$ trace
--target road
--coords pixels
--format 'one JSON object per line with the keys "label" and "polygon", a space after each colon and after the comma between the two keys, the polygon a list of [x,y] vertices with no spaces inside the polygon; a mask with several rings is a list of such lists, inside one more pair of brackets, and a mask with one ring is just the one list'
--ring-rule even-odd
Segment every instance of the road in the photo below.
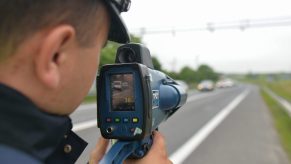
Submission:
{"label": "road", "polygon": [[[197,164],[268,164],[289,164],[288,159],[280,144],[277,134],[273,126],[273,122],[269,112],[260,95],[258,87],[253,86],[242,85],[231,88],[223,89],[219,89],[212,92],[202,93],[196,92],[190,93],[186,104],[172,117],[160,126],[160,130],[165,136],[169,156],[174,163]],[[89,153],[93,148],[100,134],[96,126],[96,109],[95,105],[88,105],[79,108],[75,113],[71,115],[76,132],[90,144],[76,163],[86,163],[89,158]]]}

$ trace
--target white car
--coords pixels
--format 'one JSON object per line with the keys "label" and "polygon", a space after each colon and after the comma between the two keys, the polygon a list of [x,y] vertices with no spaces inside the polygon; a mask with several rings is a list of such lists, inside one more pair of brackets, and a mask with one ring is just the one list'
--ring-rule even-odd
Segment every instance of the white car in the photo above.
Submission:
{"label": "white car", "polygon": [[234,84],[233,80],[229,79],[223,79],[225,80],[220,80],[216,83],[216,87],[219,88],[224,88],[233,87],[234,85]]}
{"label": "white car", "polygon": [[204,80],[202,81],[198,84],[197,89],[200,91],[210,91],[214,90],[214,85],[213,81],[209,80]]}
{"label": "white car", "polygon": [[113,81],[113,88],[118,90],[122,90],[122,82],[120,81]]}

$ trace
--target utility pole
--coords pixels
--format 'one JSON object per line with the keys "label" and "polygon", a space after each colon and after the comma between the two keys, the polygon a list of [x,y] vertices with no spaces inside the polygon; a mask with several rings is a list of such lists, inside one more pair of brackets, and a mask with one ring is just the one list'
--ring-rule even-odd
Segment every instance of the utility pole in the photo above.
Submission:
{"label": "utility pole", "polygon": [[175,72],[176,72],[176,65],[177,63],[176,58],[173,58],[173,61],[171,63],[172,67],[172,71]]}
{"label": "utility pole", "polygon": [[197,71],[199,67],[199,55],[196,55],[195,61],[196,67]]}

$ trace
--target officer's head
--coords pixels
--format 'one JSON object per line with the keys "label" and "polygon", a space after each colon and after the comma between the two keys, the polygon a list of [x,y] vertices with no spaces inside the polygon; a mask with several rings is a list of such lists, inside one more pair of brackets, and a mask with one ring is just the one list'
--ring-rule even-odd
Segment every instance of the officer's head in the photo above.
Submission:
{"label": "officer's head", "polygon": [[126,0],[0,0],[0,82],[16,89],[21,92],[29,98],[44,111],[57,114],[70,114],[79,104],[88,91],[96,74],[99,62],[100,51],[109,39],[117,42],[124,43],[129,41],[127,31],[122,21],[118,16],[120,12],[127,10],[130,3]]}

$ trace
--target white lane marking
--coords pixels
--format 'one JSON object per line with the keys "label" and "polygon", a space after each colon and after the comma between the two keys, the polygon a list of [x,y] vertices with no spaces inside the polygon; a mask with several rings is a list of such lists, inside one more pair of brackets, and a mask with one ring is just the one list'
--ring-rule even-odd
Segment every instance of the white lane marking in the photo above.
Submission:
{"label": "white lane marking", "polygon": [[213,118],[205,125],[195,134],[185,143],[170,156],[171,161],[176,164],[181,164],[207,137],[231,112],[235,109],[240,102],[244,100],[245,97],[249,94],[249,90],[246,90],[239,95],[230,103],[223,109]]}
{"label": "white lane marking", "polygon": [[[76,131],[81,131],[89,128],[96,127],[97,125],[97,121],[95,120],[88,120],[90,121],[81,122],[83,123],[78,123],[73,125],[73,131],[78,132]],[[96,103],[92,103],[94,104],[84,104],[79,106],[76,110],[77,111],[81,111],[79,112],[86,110],[88,110],[96,108]],[[213,94],[204,94],[192,96],[187,100],[187,102],[192,101],[203,98],[210,96],[212,96],[217,94],[219,93],[215,93]]]}
{"label": "white lane marking", "polygon": [[73,129],[71,129],[75,132],[84,130],[89,128],[96,127],[97,127],[97,120],[95,119],[93,120],[92,120],[80,123],[73,125]]}
{"label": "white lane marking", "polygon": [[222,92],[216,92],[214,93],[209,94],[211,93],[203,93],[191,96],[192,97],[187,98],[187,102],[189,102],[204,98],[217,95],[218,94]]}
{"label": "white lane marking", "polygon": [[[86,122],[78,123],[73,125],[73,131],[78,132],[76,131],[81,131],[89,128],[96,127],[97,127],[97,120],[93,119],[95,120],[84,121]],[[216,92],[214,93],[208,94],[204,94],[194,95],[188,98],[187,101],[188,102],[204,98],[211,96],[217,95],[218,94],[222,92]],[[91,103],[93,104],[84,104],[79,106],[76,111],[90,110],[96,108],[96,103]]]}
{"label": "white lane marking", "polygon": [[[91,120],[79,123],[73,125],[73,131],[78,132],[76,131],[81,131],[89,128],[96,127],[97,127],[97,122],[94,118],[94,120]],[[84,105],[79,106],[76,111],[81,111],[88,110],[96,108],[96,104],[82,104]],[[195,101],[193,100],[204,98],[210,96],[218,94],[216,93],[214,94],[205,94],[193,96],[191,96],[189,101]]]}
{"label": "white lane marking", "polygon": [[76,111],[81,111],[85,110],[96,109],[97,107],[96,103],[93,103],[89,104],[83,104],[78,107],[77,107]]}

